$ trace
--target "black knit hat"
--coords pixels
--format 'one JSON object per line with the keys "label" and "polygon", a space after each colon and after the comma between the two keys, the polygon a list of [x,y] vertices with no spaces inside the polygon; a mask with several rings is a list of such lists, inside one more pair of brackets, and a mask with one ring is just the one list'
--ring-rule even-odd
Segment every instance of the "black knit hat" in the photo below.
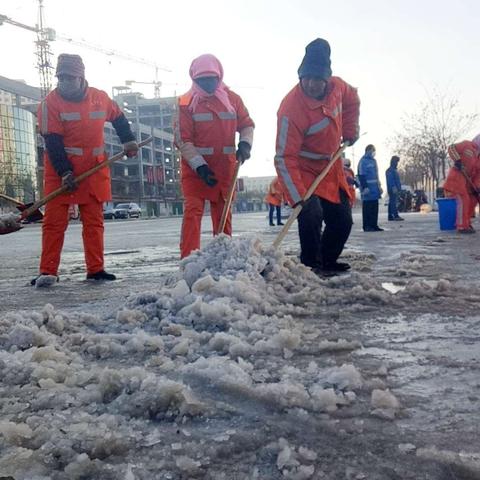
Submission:
{"label": "black knit hat", "polygon": [[330,54],[331,52],[329,43],[325,40],[320,38],[317,38],[306,46],[305,55],[298,70],[299,79],[308,76],[320,77],[326,80],[332,76]]}

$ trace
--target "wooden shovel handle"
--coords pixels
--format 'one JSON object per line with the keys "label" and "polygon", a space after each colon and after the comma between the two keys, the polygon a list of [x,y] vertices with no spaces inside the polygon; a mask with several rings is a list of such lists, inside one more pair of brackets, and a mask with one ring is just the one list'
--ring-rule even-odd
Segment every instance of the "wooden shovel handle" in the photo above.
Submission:
{"label": "wooden shovel handle", "polygon": [[[68,187],[64,185],[41,199],[30,207],[21,213],[21,220],[27,217],[44,205],[61,194],[67,191]],[[75,177],[75,182],[79,183],[86,178],[92,175],[99,170],[105,167],[122,158],[126,153],[122,151],[98,164],[94,167],[79,175]],[[146,139],[138,144],[139,148],[149,143],[154,139],[151,136]]]}
{"label": "wooden shovel handle", "polygon": [[4,198],[3,199],[11,202],[19,206],[25,205],[23,203],[11,197],[4,194],[0,193],[0,198]]}
{"label": "wooden shovel handle", "polygon": [[223,233],[226,223],[228,214],[232,201],[238,175],[241,164],[241,161],[237,160],[235,169],[234,174],[231,180],[227,197],[224,206],[217,234]]}
{"label": "wooden shovel handle", "polygon": [[[335,153],[326,166],[324,170],[318,175],[314,181],[310,186],[302,200],[304,202],[308,200],[313,194],[320,183],[330,171],[334,164],[341,155],[345,149],[349,146],[347,143],[344,143]],[[277,249],[281,243],[288,232],[291,225],[297,218],[303,206],[300,202],[293,210],[281,231],[280,231],[272,245],[274,249]]]}

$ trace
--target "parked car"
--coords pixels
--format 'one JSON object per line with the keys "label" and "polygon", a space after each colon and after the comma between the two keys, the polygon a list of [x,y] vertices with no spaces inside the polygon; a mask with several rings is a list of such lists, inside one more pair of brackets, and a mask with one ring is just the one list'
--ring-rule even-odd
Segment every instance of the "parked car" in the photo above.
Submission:
{"label": "parked car", "polygon": [[114,219],[115,217],[115,213],[113,207],[105,207],[103,211],[103,218],[106,219]]}
{"label": "parked car", "polygon": [[141,208],[135,203],[120,203],[115,206],[114,210],[116,218],[140,218],[142,213]]}

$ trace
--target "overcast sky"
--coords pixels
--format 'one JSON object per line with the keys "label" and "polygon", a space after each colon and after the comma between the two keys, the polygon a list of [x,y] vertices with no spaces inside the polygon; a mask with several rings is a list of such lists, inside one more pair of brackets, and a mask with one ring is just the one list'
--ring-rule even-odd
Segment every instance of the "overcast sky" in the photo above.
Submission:
{"label": "overcast sky", "polygon": [[[366,133],[348,154],[356,165],[366,145],[373,142],[377,147],[377,155],[382,171],[388,166],[392,151],[388,141],[401,127],[401,116],[415,111],[428,92],[436,88],[458,97],[465,113],[480,112],[480,3],[476,0],[458,0],[454,2],[443,0],[339,0],[335,2],[318,0],[202,0],[137,0],[133,1],[107,0],[44,0],[46,24],[62,35],[151,60],[165,66],[171,72],[159,71],[163,83],[162,96],[184,93],[189,87],[188,69],[192,59],[203,53],[213,53],[223,62],[226,83],[242,97],[257,126],[252,157],[242,168],[241,175],[253,176],[274,174],[273,159],[275,148],[276,114],[280,101],[297,82],[297,69],[303,57],[305,45],[317,37],[325,37],[331,44],[333,73],[359,89],[361,101],[361,131]],[[155,76],[153,68],[107,56],[88,49],[58,41],[52,44],[55,56],[63,52],[78,53],[85,59],[87,79],[91,85],[111,93],[113,85],[123,85],[125,80],[152,81]],[[34,66],[34,33],[4,24],[0,29],[0,74],[10,78],[20,78],[38,86],[38,76]],[[37,0],[0,0],[0,13],[27,24],[36,24]],[[153,87],[136,85],[147,96],[153,96]],[[480,123],[468,135],[480,132]]]}

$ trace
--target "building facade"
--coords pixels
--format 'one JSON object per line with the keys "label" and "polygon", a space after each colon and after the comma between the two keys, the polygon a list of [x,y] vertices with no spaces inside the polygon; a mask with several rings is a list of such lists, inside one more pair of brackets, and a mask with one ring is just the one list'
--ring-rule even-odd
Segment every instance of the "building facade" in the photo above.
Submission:
{"label": "building facade", "polygon": [[[124,160],[115,164],[112,170],[112,186],[113,202],[120,202],[133,201],[139,204],[148,216],[153,216],[182,214],[182,197],[180,189],[180,155],[174,144],[173,125],[176,108],[176,99],[172,97],[168,98],[161,98],[145,99],[142,94],[129,92],[117,95],[113,98],[119,104],[130,123],[138,142],[152,136],[154,141],[141,149],[138,156],[134,159]],[[120,150],[120,145],[114,131],[110,126],[110,134],[106,134],[106,147],[109,154]]]}
{"label": "building facade", "polygon": [[0,104],[0,192],[26,203],[33,201],[38,197],[36,134],[36,118],[32,113],[25,109],[10,105]]}

